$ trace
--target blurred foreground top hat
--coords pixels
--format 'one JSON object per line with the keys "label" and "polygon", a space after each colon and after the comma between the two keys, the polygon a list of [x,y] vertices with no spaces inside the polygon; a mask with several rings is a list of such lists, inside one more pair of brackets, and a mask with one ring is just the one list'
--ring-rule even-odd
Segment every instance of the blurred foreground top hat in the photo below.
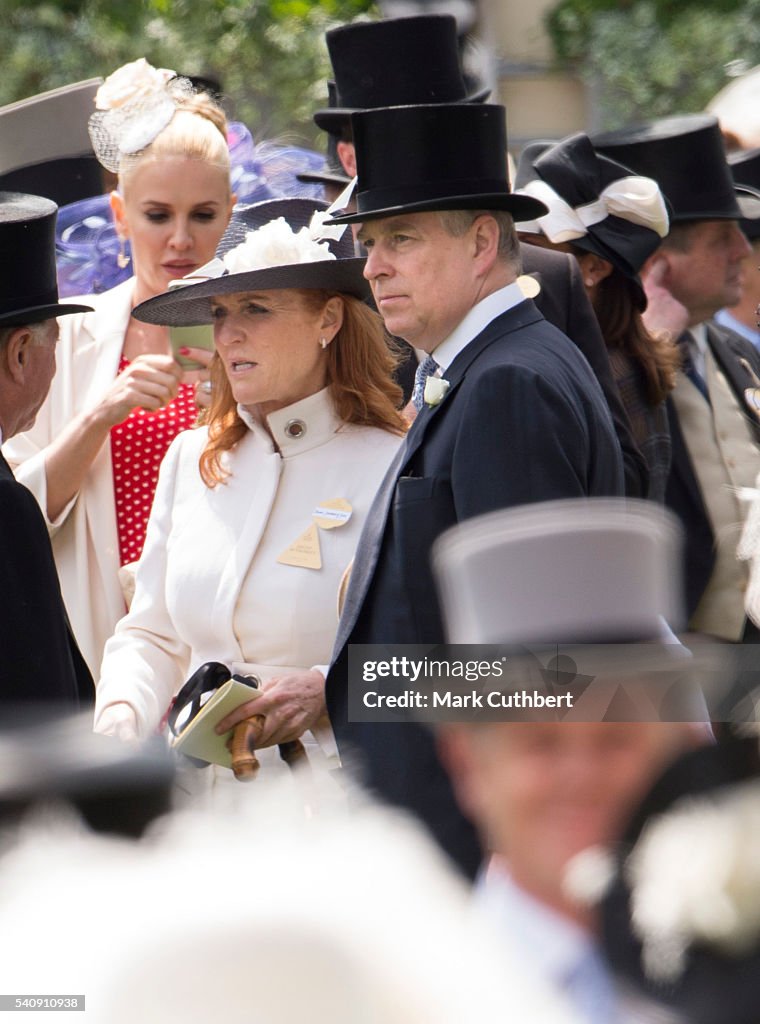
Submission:
{"label": "blurred foreground top hat", "polygon": [[534,222],[518,223],[517,230],[543,234],[554,244],[570,242],[579,249],[596,254],[609,262],[633,283],[640,308],[646,308],[646,299],[637,274],[646,260],[658,248],[669,229],[668,209],[660,188],[654,179],[637,175],[622,164],[597,152],[586,134],[578,133],[553,145],[546,143],[530,143],[521,154],[515,181],[515,192],[522,194],[533,195],[546,203],[550,213]]}
{"label": "blurred foreground top hat", "polygon": [[529,196],[511,193],[508,169],[505,108],[494,104],[441,104],[393,107],[361,111],[352,116],[357,165],[356,214],[336,216],[331,223],[351,223],[418,211],[470,209],[509,211],[516,220],[532,219],[548,212],[545,204]]}
{"label": "blurred foreground top hat", "polygon": [[43,196],[62,206],[103,192],[102,170],[94,154],[87,129],[88,119],[94,108],[94,98],[102,79],[94,78],[46,92],[0,108],[0,189],[25,192]]}
{"label": "blurred foreground top hat", "polygon": [[599,498],[548,502],[490,513],[463,523],[442,535],[433,548],[433,561],[449,643],[570,644],[656,640],[662,637],[663,623],[679,626],[683,619],[678,567],[681,545],[681,528],[673,515],[654,503]]}
{"label": "blurred foreground top hat", "polygon": [[90,306],[59,302],[55,258],[55,228],[57,209],[55,202],[39,196],[13,192],[0,192],[0,327],[35,323],[66,314],[92,311]]}
{"label": "blurred foreground top hat", "polygon": [[[743,216],[737,200],[737,191],[727,163],[721,134],[717,119],[710,115],[699,114],[668,118],[644,125],[622,129],[594,136],[591,141],[596,149],[636,171],[657,181],[673,209],[672,219],[674,223],[711,219],[738,219]],[[752,190],[740,189],[739,194],[750,195]]]}
{"label": "blurred foreground top hat", "polygon": [[351,112],[370,108],[437,103],[482,102],[488,95],[490,89],[469,90],[462,72],[455,19],[452,15],[435,14],[391,19],[373,22],[357,22],[337,27],[325,33],[337,89],[336,105],[316,112],[313,119],[320,128],[339,134],[349,126]]}
{"label": "blurred foreground top hat", "polygon": [[139,837],[153,820],[170,810],[174,765],[163,743],[147,744],[137,750],[110,737],[92,733],[91,714],[61,717],[54,708],[39,707],[32,714],[26,709],[6,709],[0,735],[0,827],[13,828],[31,810],[39,805],[61,803],[71,805],[93,831]]}

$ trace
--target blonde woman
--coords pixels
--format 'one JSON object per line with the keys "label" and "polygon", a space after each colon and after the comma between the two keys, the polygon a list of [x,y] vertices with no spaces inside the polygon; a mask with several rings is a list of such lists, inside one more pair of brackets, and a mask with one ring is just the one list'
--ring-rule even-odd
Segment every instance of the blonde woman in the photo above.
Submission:
{"label": "blonde woman", "polygon": [[234,200],[230,190],[226,124],[223,112],[207,95],[194,93],[189,83],[139,60],[116,71],[99,90],[90,129],[96,154],[107,169],[118,173],[118,188],[112,195],[112,208],[120,239],[130,243],[134,277],[105,293],[86,297],[94,312],[63,319],[57,352],[58,370],[49,396],[32,430],[13,439],[2,449],[18,478],[34,493],[46,519],[71,625],[93,676],[97,678],[104,644],[127,609],[119,579],[119,567],[139,558],[161,459],[175,435],[195,422],[207,372],[184,373],[171,354],[168,328],[140,323],[131,317],[132,306],[164,291],[169,284],[210,260],[228,222]]}

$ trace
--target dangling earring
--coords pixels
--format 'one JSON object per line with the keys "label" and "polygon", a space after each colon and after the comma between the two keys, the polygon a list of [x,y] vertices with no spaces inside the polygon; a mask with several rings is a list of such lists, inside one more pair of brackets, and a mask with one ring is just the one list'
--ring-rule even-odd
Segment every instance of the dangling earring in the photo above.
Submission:
{"label": "dangling earring", "polygon": [[320,340],[320,345],[323,350],[325,350],[326,349],[328,344],[327,340],[323,337],[321,337]]}
{"label": "dangling earring", "polygon": [[124,269],[130,264],[130,257],[126,252],[124,237],[120,237],[119,244],[119,251],[116,258],[117,265],[120,269]]}

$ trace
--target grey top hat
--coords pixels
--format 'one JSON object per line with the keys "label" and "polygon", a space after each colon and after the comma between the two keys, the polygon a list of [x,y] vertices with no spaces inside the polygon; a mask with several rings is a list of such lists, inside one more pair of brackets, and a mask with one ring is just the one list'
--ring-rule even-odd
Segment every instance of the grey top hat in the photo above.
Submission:
{"label": "grey top hat", "polygon": [[681,529],[673,514],[650,502],[607,499],[580,499],[541,503],[492,513],[468,521],[444,534],[434,546],[433,559],[449,641],[453,643],[594,643],[651,640],[661,637],[663,622],[679,625],[683,620],[682,597],[679,589]]}
{"label": "grey top hat", "polygon": [[59,303],[58,296],[55,256],[55,227],[57,207],[53,201],[38,196],[12,192],[0,192],[0,327],[34,323],[68,314],[91,311],[92,307],[70,303]]}
{"label": "grey top hat", "polygon": [[208,278],[192,284],[192,279],[183,279],[181,286],[139,304],[133,311],[134,318],[145,322],[176,326],[190,326],[213,322],[211,299],[217,295],[251,291],[290,288],[327,290],[346,293],[363,299],[370,296],[369,286],[363,276],[364,259],[355,257],[351,232],[344,232],[341,238],[321,238],[319,229],[309,227],[316,213],[327,211],[327,203],[303,198],[269,200],[236,208],[217,250],[217,259],[198,273],[208,272]]}
{"label": "grey top hat", "polygon": [[41,195],[62,205],[102,193],[102,171],[94,155],[87,128],[87,122],[94,106],[94,96],[103,79],[93,78],[34,96],[0,108],[0,189]]}

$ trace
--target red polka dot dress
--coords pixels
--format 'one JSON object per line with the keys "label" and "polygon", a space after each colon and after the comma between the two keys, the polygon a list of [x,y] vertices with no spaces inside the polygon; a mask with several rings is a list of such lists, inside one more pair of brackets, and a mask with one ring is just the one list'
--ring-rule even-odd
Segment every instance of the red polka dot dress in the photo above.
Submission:
{"label": "red polka dot dress", "polygon": [[[177,434],[193,425],[197,421],[198,410],[194,400],[194,390],[192,384],[180,384],[178,394],[170,404],[154,413],[136,407],[124,422],[113,427],[110,433],[117,526],[121,565],[137,560],[141,555],[161,462],[171,442]],[[123,355],[117,372],[122,372],[130,363]]]}

